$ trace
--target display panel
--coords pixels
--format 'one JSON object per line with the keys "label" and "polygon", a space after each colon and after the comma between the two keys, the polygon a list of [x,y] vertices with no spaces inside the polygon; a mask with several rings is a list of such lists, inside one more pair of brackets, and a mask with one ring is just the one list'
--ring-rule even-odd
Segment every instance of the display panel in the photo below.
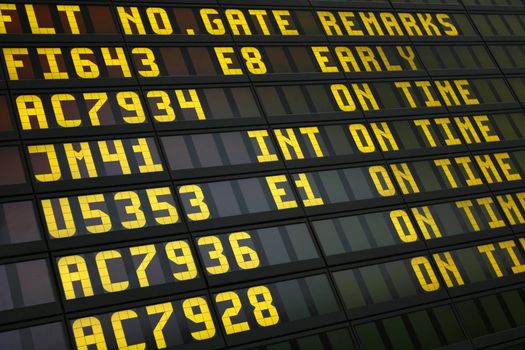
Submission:
{"label": "display panel", "polygon": [[[431,258],[420,256],[404,260],[395,261],[334,272],[334,280],[351,317],[375,313],[373,305],[383,304],[383,309],[394,303],[409,305],[422,302],[429,299],[428,293],[432,293],[434,298],[439,298],[443,296],[442,290],[449,288],[451,293],[461,293],[461,290],[473,290],[476,284],[498,284],[492,282],[498,279],[522,279],[521,273],[525,271],[523,263],[524,257],[518,247],[523,241],[517,242],[510,240],[486,244],[473,247],[433,254]],[[436,274],[440,274],[445,282],[443,286]],[[437,270],[432,266],[431,260],[437,265]]]}
{"label": "display panel", "polygon": [[0,201],[0,251],[3,257],[19,254],[19,250],[31,252],[36,248],[41,247],[46,243],[43,239],[42,230],[38,218],[37,211],[33,202],[29,198],[17,197]]}
{"label": "display panel", "polygon": [[179,240],[162,243],[142,245],[60,257],[55,259],[56,267],[60,276],[62,289],[64,296],[67,301],[90,298],[109,293],[116,293],[123,294],[134,289],[164,286],[170,288],[163,288],[182,292],[200,285],[196,283],[183,283],[187,281],[200,281],[200,274],[197,269],[195,255],[190,247],[188,240]]}
{"label": "display panel", "polygon": [[10,171],[4,171],[0,172],[0,196],[4,196],[17,194],[28,193],[28,179],[24,164],[24,160],[19,146],[15,144],[11,145],[4,144],[0,149],[0,162]]}
{"label": "display panel", "polygon": [[[251,330],[251,337],[255,337],[259,334],[263,335],[266,327],[272,327],[288,323],[290,328],[295,324],[297,328],[311,327],[312,323],[319,325],[340,319],[339,306],[326,275],[314,275],[302,278],[277,282],[272,284],[221,292],[214,295],[215,303],[218,312],[221,318],[221,324],[226,334],[227,342],[234,344],[240,339],[242,334]],[[252,308],[242,307],[251,303]]]}
{"label": "display panel", "polygon": [[66,91],[51,93],[42,92],[37,94],[27,93],[14,96],[14,104],[18,116],[21,130],[26,137],[39,135],[43,137],[52,132],[58,135],[68,136],[74,133],[89,133],[96,134],[102,131],[121,132],[124,125],[128,131],[146,129],[149,123],[140,94],[137,90],[120,91],[89,91],[73,93]]}
{"label": "display panel", "polygon": [[65,350],[69,348],[63,324],[57,322],[7,331],[0,332],[0,339],[3,344],[11,349],[21,350],[34,349],[38,348],[43,344],[58,350]]}
{"label": "display panel", "polygon": [[214,182],[180,186],[177,188],[189,225],[195,228],[199,226],[191,224],[209,221],[227,222],[223,219],[229,218],[230,223],[235,217],[243,215],[248,219],[257,213],[269,215],[286,215],[292,215],[298,211],[299,205],[290,183],[286,175],[279,174],[269,176],[226,181]]}
{"label": "display panel", "polygon": [[449,345],[456,345],[459,347],[469,349],[469,344],[465,335],[451,305],[445,304],[425,309],[415,310],[397,315],[374,320],[356,326],[358,337],[361,342],[364,349],[381,349],[396,348],[402,346],[410,349],[427,348],[437,348]]}
{"label": "display panel", "polygon": [[[457,305],[463,318],[469,325],[467,329],[468,334],[475,338],[476,343],[483,344],[483,340],[479,341],[481,337],[496,332],[512,331],[516,332],[523,327],[523,320],[519,312],[524,308],[523,295],[523,288],[517,288],[503,291],[496,294],[484,295],[471,299],[458,301]],[[491,318],[480,316],[484,314],[490,314]]]}
{"label": "display panel", "polygon": [[523,223],[520,193],[496,195],[496,201],[491,197],[472,197],[451,202],[444,201],[411,205],[407,208],[403,207],[394,207],[387,211],[341,216],[316,220],[311,223],[329,265],[335,265],[339,262],[365,260],[372,257],[382,257],[386,251],[393,254],[401,252],[422,249],[422,242],[431,247],[444,246],[455,243],[493,238],[511,232],[511,227],[518,227]]}
{"label": "display panel", "polygon": [[[278,348],[289,350],[290,349],[306,349],[314,347],[332,350],[344,349],[355,350],[352,339],[352,336],[348,328],[342,328],[340,329],[327,330],[323,332],[310,334],[305,334],[281,341],[282,342],[267,342],[258,346],[250,347],[249,349],[257,350],[268,350]],[[249,348],[244,347],[241,349],[247,349]]]}
{"label": "display panel", "polygon": [[[216,348],[221,342],[218,335],[219,327],[225,332],[228,344],[234,344],[242,340],[242,333],[251,331],[251,337],[264,335],[265,328],[287,323],[296,328],[305,327],[305,319],[317,319],[318,323],[327,323],[329,316],[340,321],[339,307],[330,286],[326,275],[311,276],[240,289],[221,291],[212,295],[213,303],[206,296],[197,296],[119,311],[76,319],[71,321],[77,347],[87,346],[124,347],[133,343],[141,345],[163,347],[203,342],[209,348]],[[217,309],[219,316],[217,321],[211,310],[212,303]],[[122,322],[126,321],[127,333]],[[309,305],[314,305],[315,311],[311,310]]]}
{"label": "display panel", "polygon": [[155,140],[151,137],[139,137],[141,138],[120,139],[43,144],[28,145],[26,149],[28,155],[35,184],[39,189],[52,188],[58,186],[63,187],[82,188],[75,183],[79,181],[87,183],[92,182],[100,182],[107,177],[137,177],[137,175],[152,175],[156,173],[162,174],[164,169]]}
{"label": "display panel", "polygon": [[81,4],[45,4],[23,3],[5,3],[2,7],[2,11],[4,19],[0,30],[0,34],[12,36],[14,40],[23,35],[29,36],[36,35],[56,35],[60,36],[62,40],[67,40],[66,36],[95,34],[100,35],[117,35],[119,32],[110,7],[103,3],[102,6]]}
{"label": "display panel", "polygon": [[47,230],[50,239],[65,240],[80,236],[100,236],[106,233],[116,235],[114,232],[137,230],[143,228],[149,228],[166,226],[166,230],[176,230],[180,223],[180,215],[175,202],[172,189],[168,186],[161,187],[132,190],[109,193],[90,193],[85,195],[55,198],[41,198],[40,204]]}
{"label": "display panel", "polygon": [[[2,265],[0,269],[1,270],[3,291],[8,293],[2,297],[3,304],[0,311],[9,310],[54,302],[55,299],[50,281],[49,271],[45,260],[36,260],[34,261],[23,262],[14,264]],[[15,294],[22,292],[21,296]]]}
{"label": "display panel", "polygon": [[81,318],[70,321],[70,326],[73,331],[76,347],[80,348],[92,346],[110,348],[120,348],[135,345],[145,347],[162,348],[187,345],[196,342],[203,342],[208,348],[213,349],[219,348],[221,343],[217,333],[215,317],[211,314],[208,298],[204,296],[197,296],[179,300],[169,301]]}
{"label": "display panel", "polygon": [[280,164],[275,147],[269,139],[269,131],[264,130],[251,130],[236,132],[231,132],[207,134],[197,134],[181,136],[170,136],[162,137],[161,141],[171,170],[176,178],[184,178],[184,174],[195,177],[196,173],[191,170],[197,170],[202,174],[208,169],[211,174],[216,173],[220,174],[224,172],[241,172],[244,166],[260,164],[267,168],[273,167],[274,163]]}
{"label": "display panel", "polygon": [[159,129],[202,128],[218,126],[235,126],[249,124],[264,123],[263,117],[260,111],[253,93],[248,86],[236,86],[221,88],[174,89],[146,90],[145,104],[149,107],[155,126]]}
{"label": "display panel", "polygon": [[[127,6],[117,5],[116,9],[118,21],[121,25],[124,34],[138,40],[144,37],[148,40],[155,40],[162,41],[166,40],[211,41],[216,40],[215,34],[220,38],[229,36],[225,31],[220,34],[218,29],[212,29],[217,20],[221,18],[220,13],[220,9],[215,7],[194,8],[174,7],[168,1],[163,7],[151,6]],[[232,15],[238,15],[238,12]]]}
{"label": "display panel", "polygon": [[18,350],[215,349],[313,350],[322,349],[497,349],[518,347],[525,342],[522,312],[525,263],[525,52],[524,0],[304,0],[94,1],[18,0],[0,3],[0,346]]}
{"label": "display panel", "polygon": [[479,14],[471,16],[473,21],[479,29],[481,34],[485,39],[492,40],[511,40],[514,38],[520,38],[525,35],[524,24],[525,16],[518,14]]}

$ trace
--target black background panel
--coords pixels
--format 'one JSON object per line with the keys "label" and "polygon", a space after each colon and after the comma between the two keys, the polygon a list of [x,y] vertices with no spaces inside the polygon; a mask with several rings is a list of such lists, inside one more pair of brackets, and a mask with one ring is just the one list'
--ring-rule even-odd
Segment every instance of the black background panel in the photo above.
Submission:
{"label": "black background panel", "polygon": [[232,350],[521,349],[525,341],[525,0],[142,0],[13,0],[0,3],[0,350],[107,350],[130,349]]}

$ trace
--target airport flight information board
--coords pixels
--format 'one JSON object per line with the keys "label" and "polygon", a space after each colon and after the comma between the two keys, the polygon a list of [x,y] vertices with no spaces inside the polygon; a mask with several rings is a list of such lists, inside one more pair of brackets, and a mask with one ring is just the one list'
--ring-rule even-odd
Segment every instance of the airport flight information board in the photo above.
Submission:
{"label": "airport flight information board", "polygon": [[309,350],[398,349],[525,349],[525,1],[519,0],[107,0],[91,1],[13,0],[0,3],[0,349],[18,350],[207,349]]}

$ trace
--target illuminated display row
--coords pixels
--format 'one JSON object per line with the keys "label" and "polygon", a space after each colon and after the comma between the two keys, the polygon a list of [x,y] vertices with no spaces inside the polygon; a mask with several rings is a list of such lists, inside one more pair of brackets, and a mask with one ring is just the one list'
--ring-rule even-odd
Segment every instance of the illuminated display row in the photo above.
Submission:
{"label": "illuminated display row", "polygon": [[[373,250],[379,248],[397,250],[399,246],[418,242],[422,239],[416,234],[417,229],[430,247],[444,245],[441,241],[478,239],[506,232],[509,224],[519,230],[524,221],[523,194],[519,192],[499,194],[495,197],[479,195],[473,198],[435,203],[414,204],[409,207],[396,207],[388,211],[349,215],[341,217],[315,219],[312,224],[315,232],[319,232],[317,239],[328,262],[352,261],[374,256],[383,252]],[[143,205],[134,212],[129,211],[129,198],[142,198],[152,194],[169,193],[169,188],[104,193],[96,213],[99,215],[98,221],[105,217],[106,226],[89,225],[96,222],[96,218],[83,213],[78,203],[79,197],[64,197],[60,199],[43,200],[44,211],[50,214],[48,220],[52,226],[48,233],[53,247],[61,247],[58,242],[71,242],[70,246],[79,246],[74,237],[85,237],[92,241],[101,240],[101,235],[93,234],[97,229],[111,232],[115,241],[122,240],[127,237],[124,233],[140,229],[140,224],[148,228],[148,234],[141,236],[145,239],[154,236],[176,232],[175,228],[179,222],[172,196],[163,196],[162,203],[157,202],[154,209],[147,199],[142,201]],[[41,240],[43,236],[39,227],[33,205],[30,201],[11,201],[2,202],[1,208],[2,220],[5,224],[0,235],[2,246],[9,246]],[[58,222],[66,225],[62,207],[71,220],[67,223],[69,230],[58,231]],[[107,217],[108,213],[115,213],[116,217],[108,221]],[[446,214],[447,220],[442,219]],[[269,261],[274,259],[268,256]]]}
{"label": "illuminated display row", "polygon": [[[355,350],[354,342],[358,340],[364,349],[379,349],[403,346],[410,349],[443,347],[449,345],[455,345],[465,349],[473,349],[466,336],[472,337],[475,345],[480,346],[493,344],[482,337],[489,334],[494,327],[516,334],[525,323],[521,315],[525,311],[524,290],[522,286],[490,294],[485,294],[455,301],[454,306],[448,303],[442,303],[413,309],[400,313],[353,324],[356,337],[355,339],[347,324],[321,328],[315,331],[303,332],[290,337],[276,338],[257,344],[233,348],[237,350],[272,350],[276,347],[284,349],[308,349],[312,347],[333,350]],[[12,349],[21,350],[34,343],[43,342],[51,344],[58,350],[67,349],[63,324],[56,322],[43,325],[34,326],[8,332],[0,333],[0,338],[4,344],[9,344]],[[520,348],[510,346],[498,348],[507,350]],[[457,315],[454,311],[455,306],[462,312]],[[488,313],[493,313],[491,318],[483,317]],[[53,339],[48,335],[53,334]]]}
{"label": "illuminated display row", "polygon": [[[121,33],[118,27],[122,28],[122,34],[132,36],[158,36],[168,38],[200,38],[211,40],[215,37],[270,37],[274,39],[303,36],[314,38],[326,36],[338,38],[389,37],[393,38],[412,37],[478,37],[475,27],[481,28],[481,35],[488,37],[524,36],[524,16],[511,14],[495,15],[470,14],[474,25],[470,23],[466,14],[421,12],[361,11],[335,11],[322,9],[308,10],[293,10],[285,8],[223,8],[209,7],[191,8],[164,6],[115,6],[114,10],[110,6],[50,4],[28,4],[4,3],[1,8],[0,34],[20,35],[25,33],[31,35],[59,35],[63,38],[70,36],[92,34],[111,36]],[[504,28],[487,25],[487,22],[494,24],[503,20],[510,25]],[[515,28],[509,24],[518,24]]]}
{"label": "illuminated display row", "polygon": [[[91,308],[93,304],[73,301],[115,293],[124,294],[125,300],[133,300],[144,294],[128,292],[139,289],[145,289],[158,295],[181,292],[203,288],[202,275],[212,287],[254,278],[308,270],[323,266],[322,255],[331,266],[347,262],[357,262],[365,267],[346,269],[337,266],[334,273],[335,285],[340,289],[352,317],[376,312],[369,305],[389,301],[377,294],[387,283],[380,288],[380,276],[399,284],[397,288],[412,288],[412,292],[392,292],[397,298],[426,295],[447,288],[463,286],[520,274],[525,271],[525,259],[519,247],[525,245],[523,237],[517,241],[500,237],[510,233],[507,222],[518,231],[525,223],[525,194],[520,191],[497,195],[495,199],[488,195],[448,202],[413,205],[409,208],[395,207],[390,210],[317,219],[312,222],[314,237],[303,222],[285,225],[210,234],[202,233],[193,236],[192,241],[183,236],[176,240],[136,245],[120,246],[96,250],[84,248],[85,253],[69,254],[57,253],[53,263],[59,277],[61,294],[69,310]],[[14,317],[12,310],[56,302],[47,261],[39,259],[1,265],[3,292],[2,311]],[[363,259],[380,258],[387,252],[393,254],[421,250],[423,240],[429,247],[443,247],[450,244],[490,238],[500,238],[497,242],[479,243],[473,248],[465,248],[436,252],[375,266]],[[32,216],[30,203],[22,202],[2,204],[2,217],[12,229],[2,233],[2,244],[9,244],[9,238],[21,231],[37,230],[35,223],[15,226],[7,215],[9,210],[24,209],[19,215]],[[103,226],[89,226],[83,235],[103,233]],[[98,298],[98,303],[105,304],[112,303],[114,299]],[[320,243],[321,251],[316,250],[314,238]],[[38,292],[31,287],[33,282],[39,285]],[[413,302],[422,303],[422,298],[413,298]],[[26,235],[28,241],[40,239]],[[376,293],[365,297],[366,290]],[[358,294],[355,289],[365,286]],[[135,224],[127,220],[123,225]],[[126,213],[138,217],[137,213]]]}
{"label": "illuminated display row", "polygon": [[162,78],[178,78],[180,83],[191,77],[198,77],[203,82],[214,77],[242,80],[245,74],[257,81],[278,80],[343,78],[342,72],[349,78],[372,78],[394,76],[426,76],[427,70],[434,76],[453,74],[498,74],[499,70],[490,55],[493,55],[499,67],[506,73],[522,72],[525,67],[522,60],[525,56],[525,51],[521,45],[490,45],[488,50],[483,46],[477,45],[455,46],[362,45],[346,46],[335,45],[297,46],[219,46],[172,46],[129,47],[130,59],[126,53],[127,49],[121,46],[80,47],[76,46],[48,47],[4,47],[1,52],[9,81],[51,81],[73,79],[77,81],[93,81],[101,78],[111,82],[127,81],[134,83],[133,77],[139,77],[143,83],[162,82]]}
{"label": "illuminated display row", "polygon": [[[329,170],[293,172],[291,182],[282,174],[238,180],[195,183],[176,187],[187,220],[191,222],[205,221],[251,214],[291,210],[300,206],[348,209],[381,205],[373,199],[400,200],[401,193],[406,200],[420,200],[422,194],[444,197],[459,193],[458,189],[487,190],[486,184],[496,188],[521,185],[524,160],[523,151],[516,150],[449,157],[440,157],[385,164],[381,162],[372,165]],[[358,123],[343,126],[291,128],[273,130],[278,143],[273,143],[267,130],[184,136],[167,136],[160,139],[174,178],[202,176],[197,173],[206,168],[213,175],[254,171],[259,163],[264,171],[270,163],[276,163],[275,169],[283,169],[275,149],[280,148],[286,162],[294,162],[321,159],[362,160],[381,160],[378,150],[387,155],[405,148],[398,145],[426,139],[426,148],[456,146],[463,144],[496,143],[501,141],[488,115],[451,119],[419,119],[412,121],[412,136],[406,133],[411,123],[407,121],[373,123],[369,125]],[[169,179],[153,138],[134,138],[27,146],[33,179],[39,191],[84,187],[90,184],[107,185],[107,178],[131,183],[152,180],[162,181]],[[100,222],[94,225],[84,224],[92,234],[123,229],[133,229],[179,223],[179,212],[171,188],[167,186],[135,191],[125,191],[113,193],[89,193],[85,195],[58,199],[41,199],[40,203],[52,236],[58,237],[75,235],[77,229],[71,217],[76,216],[81,222],[96,217]],[[3,147],[0,154],[11,170],[2,176],[7,195],[18,188],[11,185],[25,183],[25,172],[16,147]],[[107,202],[123,205],[127,214],[135,213],[134,220],[116,222],[114,229],[109,210],[94,209]],[[514,119],[514,131],[518,130],[520,116],[499,115],[500,126],[511,127]],[[151,215],[145,216],[142,207],[148,205]],[[507,130],[511,140],[520,137]],[[396,135],[396,130],[404,130],[404,134]],[[299,201],[292,188],[300,195]]]}
{"label": "illuminated display row", "polygon": [[[378,163],[367,165],[312,171],[299,171],[291,173],[291,181],[283,174],[263,176],[227,181],[210,181],[176,186],[188,221],[195,221],[297,208],[300,202],[306,207],[325,206],[348,203],[363,205],[369,200],[383,198],[386,203],[403,195],[406,200],[417,200],[424,194],[444,197],[453,193],[462,193],[459,189],[485,190],[487,184],[495,188],[515,187],[522,184],[525,162],[523,149],[474,154],[458,154],[451,157],[437,157],[400,162]],[[35,186],[38,191],[43,192],[59,189],[78,189],[107,185],[113,180],[115,184],[134,183],[151,180],[162,181],[167,179],[166,169],[159,160],[156,148],[150,148],[154,140],[146,138],[90,142],[28,146]],[[7,185],[25,183],[25,177],[21,162],[16,160],[16,147],[3,148],[7,165],[13,165],[13,171],[4,176]],[[158,196],[172,194],[167,186],[147,193],[148,201],[153,204],[163,201]],[[254,163],[264,163],[276,161],[277,156],[270,153],[271,149],[264,147],[264,153],[254,157]],[[292,143],[288,142],[284,153],[286,159],[300,159],[301,147],[289,147]],[[87,208],[92,204],[104,201],[103,195],[88,195],[83,197]],[[134,206],[141,207],[141,201],[137,194],[121,194]],[[388,139],[382,139],[385,147],[393,145]],[[236,163],[212,164],[218,167],[231,165]],[[299,192],[300,200],[296,198],[292,187]],[[218,173],[227,173],[219,168]],[[173,166],[173,158],[168,158]],[[9,189],[18,189],[10,185]]]}
{"label": "illuminated display row", "polygon": [[[516,109],[521,108],[503,79],[459,79],[455,80],[418,80],[390,82],[313,84],[276,86],[260,85],[255,88],[255,95],[247,85],[228,88],[206,88],[147,90],[144,97],[138,90],[123,90],[21,94],[14,96],[13,107],[17,113],[11,113],[7,97],[0,94],[0,132],[7,135],[16,131],[15,122],[23,137],[51,137],[89,134],[152,131],[151,123],[160,130],[215,127],[220,126],[265,125],[264,113],[272,124],[280,123],[354,119],[366,117],[374,117],[373,123],[378,116],[389,117],[408,115],[422,116],[426,113],[447,115],[446,107],[456,114],[495,109]],[[490,115],[485,123],[479,117],[456,117],[452,123],[437,118],[437,124],[447,125],[468,118],[467,124],[487,124],[493,129],[489,124],[498,124],[503,118]],[[524,83],[514,79],[517,90]],[[263,112],[258,106],[257,100],[261,103]],[[522,125],[514,122],[517,129]],[[502,139],[505,131],[500,131]]]}
{"label": "illuminated display row", "polygon": [[[466,146],[495,148],[512,143],[521,144],[522,114],[483,115],[449,118],[442,117],[419,119],[373,122],[358,122],[318,126],[308,126],[268,130],[262,129],[159,137],[170,168],[176,178],[184,178],[187,171],[210,169],[210,173],[242,173],[242,166],[264,164],[266,170],[272,164],[280,164],[281,152],[285,161],[295,165],[314,159],[319,164],[344,160],[348,162],[363,160],[380,159],[381,153],[390,158],[406,154],[421,155],[426,152],[466,151]],[[151,137],[111,139],[63,143],[29,145],[26,149],[35,181],[41,183],[113,176],[164,172],[157,146]],[[15,147],[5,149],[6,158],[16,156]],[[106,168],[114,163],[118,167]]]}
{"label": "illuminated display row", "polygon": [[[506,240],[448,251],[348,269],[338,268],[332,273],[335,283],[335,287],[342,297],[344,305],[339,304],[326,274],[312,274],[302,277],[265,281],[265,283],[234,287],[230,286],[212,290],[211,299],[206,295],[197,293],[182,297],[172,297],[148,304],[126,308],[119,307],[110,312],[96,314],[92,312],[71,318],[70,326],[77,348],[85,348],[92,345],[111,348],[147,343],[149,347],[163,348],[171,346],[202,342],[213,348],[219,347],[221,343],[217,327],[221,327],[230,345],[248,342],[245,333],[250,333],[249,341],[264,339],[268,329],[275,327],[274,335],[345,321],[343,310],[347,310],[350,319],[376,313],[374,306],[382,306],[381,311],[386,311],[385,306],[414,305],[446,298],[445,288],[455,295],[471,291],[473,285],[493,286],[496,279],[523,281],[524,258],[518,249],[518,244],[525,244],[523,237],[518,241]],[[16,271],[18,285],[14,284],[12,276],[8,285],[19,288],[30,281],[24,279],[23,271],[31,271],[45,277],[46,265],[42,259],[28,262],[1,266],[6,280]],[[21,296],[26,305],[55,301],[48,281],[41,281],[42,291],[37,295],[23,292]],[[75,281],[86,291],[86,271],[79,267],[77,272],[61,275]],[[127,282],[111,282],[106,274],[105,288],[117,288]],[[191,268],[183,272],[172,273],[180,278],[191,278],[194,274]],[[523,309],[523,301],[518,294],[514,294],[514,302]],[[468,330],[478,336],[483,334],[483,328],[477,329],[471,326]],[[107,260],[101,258],[97,264],[107,267]],[[468,302],[463,302],[459,307],[472,309]],[[217,311],[218,319],[214,316],[213,307]],[[19,302],[20,297],[12,298]]]}

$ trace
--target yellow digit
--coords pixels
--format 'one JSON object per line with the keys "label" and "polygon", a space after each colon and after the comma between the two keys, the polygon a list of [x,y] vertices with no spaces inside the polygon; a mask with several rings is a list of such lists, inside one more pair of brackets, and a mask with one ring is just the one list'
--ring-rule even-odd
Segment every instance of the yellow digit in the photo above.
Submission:
{"label": "yellow digit", "polygon": [[92,79],[100,77],[100,71],[96,63],[85,57],[81,57],[84,55],[89,56],[94,56],[93,50],[89,48],[72,48],[70,53],[74,64],[73,65],[76,73],[80,78],[85,79]]}
{"label": "yellow digit", "polygon": [[135,229],[144,227],[146,224],[146,219],[144,213],[141,209],[141,202],[139,197],[137,193],[132,191],[126,191],[122,192],[116,193],[114,197],[115,201],[130,200],[131,204],[124,207],[126,214],[135,216],[135,220],[122,221],[121,223],[124,228],[129,229]]}
{"label": "yellow digit", "polygon": [[197,243],[199,247],[207,245],[213,246],[213,250],[209,251],[208,255],[210,259],[214,260],[218,260],[218,265],[205,268],[211,274],[220,274],[225,273],[229,271],[229,264],[227,259],[223,252],[224,251],[222,243],[218,237],[214,236],[200,237]]}
{"label": "yellow digit", "polygon": [[132,76],[126,56],[125,52],[123,47],[103,47],[100,49],[106,66],[111,67],[119,67],[122,72],[122,76],[128,78]]}
{"label": "yellow digit", "polygon": [[140,61],[142,66],[150,68],[146,69],[138,70],[138,73],[143,77],[156,77],[160,75],[160,71],[158,66],[156,62],[156,57],[152,50],[148,48],[132,48],[132,55],[144,55]]}
{"label": "yellow digit", "polygon": [[[129,163],[124,146],[123,141],[119,139],[114,140],[105,140],[97,142],[102,160],[105,163],[118,163],[120,167],[121,175],[128,175],[132,173],[130,167]],[[108,146],[109,143],[112,143],[116,153],[111,153]]]}
{"label": "yellow digit", "polygon": [[112,229],[112,225],[111,220],[109,215],[103,211],[99,209],[92,209],[91,204],[101,203],[105,205],[105,200],[103,194],[95,194],[93,195],[79,196],[78,199],[80,207],[84,220],[94,219],[98,219],[101,223],[90,225],[86,224],[86,229],[91,233],[95,234],[108,232]]}
{"label": "yellow digit", "polygon": [[145,113],[142,104],[141,100],[139,96],[136,92],[130,91],[118,92],[116,96],[118,105],[128,112],[134,112],[135,115],[123,115],[123,119],[126,123],[133,124],[137,124],[144,123],[146,119]]}
{"label": "yellow digit", "polygon": [[175,206],[170,203],[166,201],[159,201],[158,197],[160,196],[169,195],[173,199],[170,187],[159,188],[147,189],[146,192],[150,205],[154,214],[159,211],[167,210],[167,215],[163,216],[154,216],[155,220],[158,224],[163,225],[176,224],[179,220],[179,215],[177,210]]}
{"label": "yellow digit", "polygon": [[267,69],[265,64],[262,60],[262,56],[260,52],[257,48],[253,47],[243,47],[241,50],[242,57],[244,58],[246,67],[250,73],[255,74],[261,75],[267,73]]}
{"label": "yellow digit", "polygon": [[100,126],[100,119],[98,113],[100,109],[104,106],[108,99],[107,93],[104,92],[100,93],[92,92],[94,93],[84,93],[83,96],[86,101],[96,101],[90,109],[89,108],[88,114],[90,118],[91,124],[94,126]]}
{"label": "yellow digit", "polygon": [[[212,338],[215,336],[216,330],[210,311],[207,301],[201,297],[196,297],[185,300],[182,305],[185,316],[187,319],[195,323],[203,323],[206,329],[199,331],[191,332],[192,337],[197,340],[204,340]],[[197,313],[195,312],[194,308],[198,308],[199,312]]]}
{"label": "yellow digit", "polygon": [[232,306],[225,309],[221,317],[224,328],[227,334],[231,334],[238,333],[250,330],[249,324],[246,321],[234,324],[232,322],[231,318],[237,316],[241,310],[242,306],[239,296],[234,292],[229,291],[217,294],[214,300],[218,303],[229,301],[231,302]]}
{"label": "yellow digit", "polygon": [[[249,289],[247,294],[250,302],[254,309],[254,314],[257,322],[260,326],[264,327],[273,326],[279,322],[279,315],[276,308],[272,303],[273,299],[269,289],[264,286],[257,286]],[[262,301],[258,298],[262,296]],[[265,316],[266,313],[269,316]]]}
{"label": "yellow digit", "polygon": [[153,334],[155,339],[156,345],[158,349],[163,349],[167,347],[167,346],[163,331],[165,326],[167,323],[173,312],[173,308],[172,303],[169,302],[167,303],[146,306],[146,310],[148,315],[162,314],[157,324],[153,330]]}
{"label": "yellow digit", "polygon": [[137,138],[136,143],[132,147],[134,153],[138,155],[138,154],[142,154],[143,164],[138,166],[139,172],[142,173],[158,172],[163,171],[163,167],[161,163],[155,163],[151,150],[156,148],[155,144],[150,139],[144,138]]}
{"label": "yellow digit", "polygon": [[198,207],[200,211],[196,213],[192,213],[186,214],[188,218],[193,221],[199,221],[208,219],[210,217],[210,213],[209,209],[207,205],[204,201],[204,194],[201,188],[197,185],[186,185],[179,188],[179,194],[193,193],[195,196],[195,198],[190,199],[190,205],[193,207]]}
{"label": "yellow digit", "polygon": [[153,116],[154,119],[159,122],[170,122],[175,121],[176,117],[175,111],[171,106],[171,101],[168,93],[164,91],[159,90],[157,91],[147,91],[147,99],[159,98],[161,100],[155,103],[155,107],[160,111],[164,111],[166,114],[154,115]]}
{"label": "yellow digit", "polygon": [[[199,120],[206,120],[206,116],[196,89],[189,89],[187,90],[175,90],[176,97],[181,109],[193,109]],[[189,97],[185,96],[186,92]]]}
{"label": "yellow digit", "polygon": [[237,232],[229,235],[229,241],[231,246],[237,263],[240,268],[245,270],[250,269],[257,268],[260,264],[260,260],[256,251],[250,247],[246,245],[242,246],[239,245],[239,241],[244,240],[251,240],[250,234],[246,232]]}
{"label": "yellow digit", "polygon": [[143,288],[149,286],[149,282],[146,271],[147,268],[156,254],[156,249],[154,245],[150,244],[151,245],[139,246],[130,248],[130,252],[132,256],[140,255],[144,255],[144,258],[140,264],[136,269],[136,273],[138,278],[140,287]]}
{"label": "yellow digit", "polygon": [[[181,281],[193,279],[197,276],[197,269],[195,263],[189,244],[185,241],[174,241],[166,244],[165,249],[168,258],[176,264],[179,265],[187,265],[187,270],[183,272],[178,272],[172,274],[177,280]],[[178,251],[181,251],[181,256],[177,255]]]}

